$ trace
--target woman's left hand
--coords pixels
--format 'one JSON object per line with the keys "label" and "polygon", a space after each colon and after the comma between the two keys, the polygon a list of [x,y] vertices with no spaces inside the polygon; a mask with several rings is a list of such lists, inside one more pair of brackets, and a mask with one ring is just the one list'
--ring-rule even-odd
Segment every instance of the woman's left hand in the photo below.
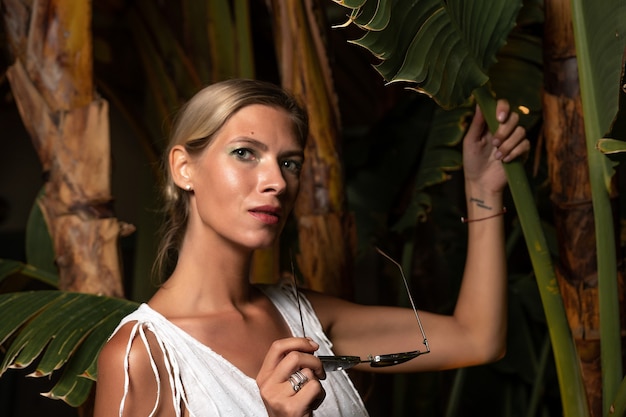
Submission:
{"label": "woman's left hand", "polygon": [[490,133],[481,110],[477,107],[474,117],[463,142],[463,163],[466,180],[477,185],[484,190],[492,192],[500,192],[506,186],[506,178],[502,164],[521,157],[525,158],[530,149],[530,144],[526,137],[526,132],[524,128],[518,125],[519,121],[519,114],[510,111],[509,103],[505,100],[498,100],[496,108],[496,117],[500,124],[495,133]]}

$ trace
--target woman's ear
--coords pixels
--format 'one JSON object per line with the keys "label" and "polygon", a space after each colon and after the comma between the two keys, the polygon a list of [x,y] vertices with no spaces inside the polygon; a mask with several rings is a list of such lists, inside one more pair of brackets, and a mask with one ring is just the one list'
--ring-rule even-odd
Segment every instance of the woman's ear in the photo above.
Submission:
{"label": "woman's ear", "polygon": [[174,183],[179,187],[188,191],[193,189],[190,176],[190,156],[183,146],[177,145],[170,150],[168,162]]}

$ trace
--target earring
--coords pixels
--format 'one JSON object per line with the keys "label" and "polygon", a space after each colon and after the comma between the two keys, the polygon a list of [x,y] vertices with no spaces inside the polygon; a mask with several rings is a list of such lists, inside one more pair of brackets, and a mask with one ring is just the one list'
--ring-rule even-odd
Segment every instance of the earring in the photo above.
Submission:
{"label": "earring", "polygon": [[187,184],[185,187],[185,188],[187,191],[191,191],[192,188],[190,184]]}

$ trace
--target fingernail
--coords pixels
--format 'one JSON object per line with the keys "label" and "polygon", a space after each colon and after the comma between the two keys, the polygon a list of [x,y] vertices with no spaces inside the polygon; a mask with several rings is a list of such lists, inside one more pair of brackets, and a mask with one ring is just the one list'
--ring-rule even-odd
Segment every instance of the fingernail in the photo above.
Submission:
{"label": "fingernail", "polygon": [[502,153],[498,151],[498,152],[495,153],[495,158],[498,159],[498,160],[502,158]]}
{"label": "fingernail", "polygon": [[492,141],[492,145],[495,147],[499,147],[501,144],[501,143],[499,139],[495,139]]}
{"label": "fingernail", "polygon": [[319,344],[314,341],[308,337],[307,338],[311,346],[316,349],[319,348]]}
{"label": "fingernail", "polygon": [[507,114],[505,112],[501,112],[497,114],[497,118],[499,122],[504,122],[506,119]]}

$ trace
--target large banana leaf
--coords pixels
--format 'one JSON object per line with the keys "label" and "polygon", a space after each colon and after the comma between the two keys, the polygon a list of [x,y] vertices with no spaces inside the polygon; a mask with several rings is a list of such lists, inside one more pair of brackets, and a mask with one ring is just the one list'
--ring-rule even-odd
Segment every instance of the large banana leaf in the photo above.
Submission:
{"label": "large banana leaf", "polygon": [[[357,222],[359,242],[359,248],[364,248],[371,244],[371,238],[378,235],[388,227],[389,213],[393,212],[403,188],[407,182],[414,182],[411,201],[400,218],[393,225],[394,230],[401,233],[415,226],[415,221],[424,221],[431,208],[431,200],[428,187],[445,182],[449,179],[449,172],[461,168],[461,155],[457,147],[465,129],[464,120],[469,112],[468,108],[461,107],[453,110],[444,110],[436,106],[433,101],[424,96],[416,96],[400,105],[381,123],[382,129],[375,127],[370,137],[373,145],[369,145],[369,140],[359,140],[353,148],[347,147],[345,162],[356,175],[347,177],[347,189],[348,199]],[[384,136],[385,148],[378,146]],[[418,172],[414,173],[414,166],[419,166]]]}
{"label": "large banana leaf", "polygon": [[622,58],[626,44],[626,3],[622,0],[604,0],[593,3],[580,0],[572,0],[572,13],[582,99],[596,236],[600,322],[603,402],[603,413],[608,416],[622,379],[622,356],[616,251],[613,217],[611,203],[611,179],[614,174],[612,161],[596,149],[597,140],[608,134],[617,112],[622,68]]}
{"label": "large banana leaf", "polygon": [[[367,32],[357,43],[367,48],[382,61],[376,68],[388,82],[403,81],[415,85],[415,89],[431,96],[444,108],[462,104],[473,94],[482,109],[491,130],[495,130],[498,124],[495,118],[495,100],[488,86],[488,71],[514,24],[522,2],[507,0],[476,0],[471,2],[460,0],[423,0],[413,1],[395,0],[387,24],[378,24],[381,30]],[[566,416],[589,415],[575,346],[571,337],[563,303],[558,289],[550,255],[527,179],[521,163],[515,162],[505,165],[510,188],[520,220],[546,312],[559,378],[564,411]],[[353,10],[352,16],[358,16],[361,10],[369,10],[367,4]],[[379,7],[381,15],[387,16],[386,8]],[[369,0],[379,4],[384,1]]]}
{"label": "large banana leaf", "polygon": [[441,183],[449,179],[449,172],[460,169],[462,165],[462,157],[457,146],[461,141],[465,127],[464,123],[472,108],[461,106],[455,109],[447,110],[439,108],[434,111],[433,119],[419,166],[413,189],[412,203],[394,226],[394,230],[401,231],[414,227],[416,221],[425,221],[427,214],[430,210],[431,206],[430,196],[427,192],[427,188],[433,185]]}
{"label": "large banana leaf", "polygon": [[[115,298],[54,290],[12,292],[0,294],[0,309],[2,316],[0,323],[0,377],[10,368],[25,368],[34,362],[39,361],[32,376],[39,377],[46,376],[58,371],[63,373],[49,393],[43,394],[51,398],[63,400],[70,405],[77,407],[87,399],[97,373],[96,362],[99,351],[121,318],[137,307],[137,303]],[[58,274],[47,269],[47,262],[43,262],[45,268],[12,260],[0,259],[0,290],[5,291],[20,291],[33,280],[55,289],[58,284]],[[40,248],[43,252],[50,239],[42,239],[41,231],[34,234],[39,238],[28,244],[34,249]],[[37,223],[38,211],[36,203],[29,223]],[[47,258],[35,257],[35,261]]]}
{"label": "large banana leaf", "polygon": [[[46,376],[58,371],[63,373],[50,392],[43,394],[51,398],[63,400],[70,405],[77,407],[87,399],[97,373],[96,364],[99,351],[121,318],[136,308],[137,303],[121,299],[55,290],[14,292],[0,294],[0,309],[2,316],[0,323],[0,344],[2,355],[0,365],[0,376],[10,368],[24,368],[39,360],[32,376],[39,377]],[[0,258],[0,290],[7,291],[21,290],[32,280],[51,288],[58,288],[58,273],[51,267],[52,261],[52,244],[37,201],[33,206],[29,220],[27,234],[27,252],[29,264]]]}
{"label": "large banana leaf", "polygon": [[124,316],[137,308],[137,303],[121,299],[87,294],[58,291],[34,291],[4,294],[0,295],[0,309],[4,318],[0,322],[0,344],[8,346],[0,365],[0,376],[10,368],[23,368],[40,359],[32,376],[38,377],[47,376],[56,371],[63,370],[63,374],[51,391],[45,394],[51,398],[60,399],[73,406],[79,406],[86,400],[97,375],[97,356],[108,337]]}
{"label": "large banana leaf", "polygon": [[[431,96],[444,108],[453,107],[464,103],[476,88],[488,82],[487,70],[495,61],[495,55],[505,42],[506,37],[514,25],[517,13],[522,2],[506,0],[458,1],[427,0],[413,1],[378,1],[379,7],[373,8],[377,1],[371,0],[352,13],[358,16],[372,9],[377,13],[373,20],[382,21],[377,25],[380,30],[370,30],[355,43],[366,48],[382,61],[376,68],[388,82],[409,82],[414,88]],[[364,29],[368,29],[367,25],[360,24],[360,20],[356,18],[355,23]],[[392,6],[395,12],[389,11]]]}

